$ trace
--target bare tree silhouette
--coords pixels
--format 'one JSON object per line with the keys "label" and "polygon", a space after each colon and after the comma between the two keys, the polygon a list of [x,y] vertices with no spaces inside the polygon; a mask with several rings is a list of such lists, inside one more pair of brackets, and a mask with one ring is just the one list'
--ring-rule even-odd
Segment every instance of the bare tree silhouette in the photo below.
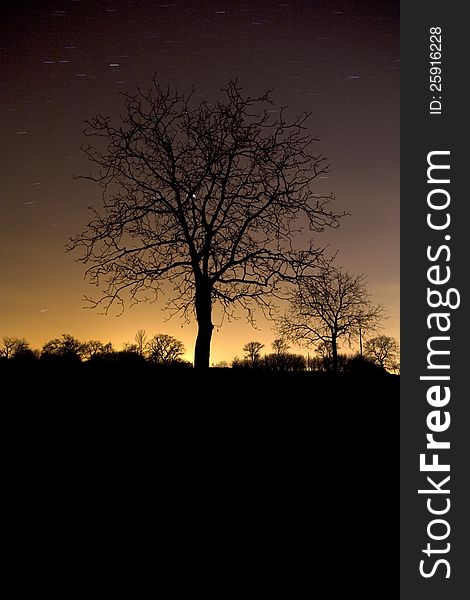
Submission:
{"label": "bare tree silhouette", "polygon": [[53,357],[65,359],[73,361],[80,361],[86,352],[86,344],[80,341],[69,334],[62,334],[60,338],[50,340],[43,345],[41,356],[45,358]]}
{"label": "bare tree silhouette", "polygon": [[277,355],[278,356],[288,353],[290,347],[288,341],[284,338],[277,338],[272,342],[271,346],[273,350],[273,353]]}
{"label": "bare tree silhouette", "polygon": [[261,350],[265,345],[257,341],[247,342],[243,347],[243,351],[245,355],[245,359],[253,366],[259,363],[261,356],[260,354]]}
{"label": "bare tree silhouette", "polygon": [[164,334],[157,334],[151,338],[147,344],[147,355],[150,361],[158,364],[169,365],[180,361],[185,352],[185,348],[183,343],[170,335]]}
{"label": "bare tree silhouette", "polygon": [[381,335],[368,340],[365,345],[365,355],[376,364],[387,370],[399,370],[399,345],[396,339],[392,337]]}
{"label": "bare tree silhouette", "polygon": [[331,348],[332,372],[338,372],[338,341],[342,338],[350,342],[362,333],[375,329],[384,314],[384,306],[372,304],[366,286],[366,278],[362,275],[354,275],[344,271],[340,268],[328,264],[315,275],[301,277],[291,299],[290,310],[279,322],[278,327],[281,334],[296,343],[307,346],[314,345],[325,348]]}
{"label": "bare tree silhouette", "polygon": [[135,343],[138,355],[144,356],[146,350],[147,344],[147,335],[145,330],[143,329],[139,329],[136,334],[134,340],[135,338]]}
{"label": "bare tree silhouette", "polygon": [[313,193],[311,183],[329,169],[325,157],[313,151],[315,139],[306,132],[307,113],[288,122],[284,108],[275,109],[269,92],[259,97],[244,95],[240,86],[232,80],[222,92],[222,99],[214,103],[197,102],[194,92],[187,94],[161,87],[155,76],[151,89],[127,96],[121,124],[113,125],[109,117],[98,115],[91,120],[84,134],[98,138],[99,148],[88,146],[84,150],[99,169],[90,179],[104,188],[103,209],[93,209],[94,216],[83,233],[72,238],[68,248],[82,250],[80,260],[88,266],[86,273],[91,283],[102,286],[101,297],[90,302],[107,310],[116,302],[123,310],[126,299],[131,303],[156,299],[165,281],[172,292],[169,309],[188,318],[194,313],[198,324],[194,363],[196,367],[208,368],[213,327],[212,318],[215,303],[228,318],[239,308],[246,310],[247,317],[252,321],[254,306],[260,307],[269,314],[273,300],[283,282],[316,265],[322,250],[315,245],[309,234],[306,248],[295,250],[295,243],[304,229],[314,233],[338,225],[338,215],[327,208],[332,197]]}
{"label": "bare tree silhouette", "polygon": [[3,336],[2,341],[2,345],[0,348],[0,356],[8,359],[16,357],[30,350],[29,344],[27,340],[23,338],[14,337],[10,336]]}
{"label": "bare tree silhouette", "polygon": [[90,340],[84,343],[80,355],[84,360],[88,360],[92,359],[96,357],[101,357],[109,355],[113,352],[113,348],[111,342],[104,344],[98,340]]}
{"label": "bare tree silhouette", "polygon": [[284,338],[277,338],[270,344],[274,353],[265,355],[264,359],[265,367],[269,370],[280,371],[299,370],[295,368],[300,364],[299,362],[298,355],[290,354],[289,349],[290,347],[288,341]]}

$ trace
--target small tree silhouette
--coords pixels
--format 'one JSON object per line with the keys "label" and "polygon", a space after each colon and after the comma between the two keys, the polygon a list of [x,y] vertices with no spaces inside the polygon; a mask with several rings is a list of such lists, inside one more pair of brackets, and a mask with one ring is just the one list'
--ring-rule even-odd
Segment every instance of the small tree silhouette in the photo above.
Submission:
{"label": "small tree silhouette", "polygon": [[147,335],[145,330],[143,329],[139,329],[141,330],[138,330],[135,336],[135,340],[136,352],[143,357],[146,351],[147,341]]}
{"label": "small tree silhouette", "polygon": [[147,356],[150,361],[162,365],[170,365],[180,362],[185,352],[185,348],[183,343],[172,336],[165,334],[157,334],[150,339],[147,345]]}
{"label": "small tree silhouette", "polygon": [[278,356],[285,354],[289,351],[290,346],[287,340],[283,338],[278,338],[273,341],[271,345],[273,350],[273,353],[277,355]]}
{"label": "small tree silhouette", "polygon": [[384,369],[391,371],[395,371],[399,370],[399,345],[396,339],[392,337],[381,335],[368,340],[365,345],[365,356]]}
{"label": "small tree silhouette", "polygon": [[4,358],[9,359],[17,357],[24,355],[29,351],[31,352],[28,341],[26,339],[22,338],[7,336],[2,337],[2,345],[0,348],[0,356]]}
{"label": "small tree silhouette", "polygon": [[366,331],[375,329],[385,312],[382,305],[373,305],[367,292],[365,276],[361,275],[353,275],[329,264],[325,264],[317,275],[300,277],[296,288],[291,297],[290,310],[279,322],[279,330],[287,338],[299,344],[310,346],[320,344],[320,347],[331,349],[332,372],[338,372],[338,341],[344,339],[349,343]]}
{"label": "small tree silhouette", "polygon": [[42,349],[41,356],[43,358],[60,358],[72,362],[81,360],[86,351],[86,344],[83,343],[69,334],[62,334],[61,338],[56,338],[45,343]]}
{"label": "small tree silhouette", "polygon": [[264,346],[263,344],[257,341],[247,342],[243,347],[243,351],[245,355],[245,358],[253,367],[259,364],[261,358],[260,354],[261,350]]}

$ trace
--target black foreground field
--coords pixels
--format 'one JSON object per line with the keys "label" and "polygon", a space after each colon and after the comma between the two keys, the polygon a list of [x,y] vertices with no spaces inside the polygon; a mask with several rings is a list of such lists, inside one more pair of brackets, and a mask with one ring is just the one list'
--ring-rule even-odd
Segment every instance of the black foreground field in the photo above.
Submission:
{"label": "black foreground field", "polygon": [[[316,373],[270,374],[231,370],[214,370],[202,375],[192,370],[124,369],[89,369],[84,364],[58,370],[57,366],[3,369],[2,427],[6,444],[6,492],[9,519],[14,525],[12,553],[25,553],[37,568],[38,583],[48,576],[44,561],[58,571],[52,581],[74,581],[74,590],[86,590],[83,577],[104,574],[135,597],[145,577],[171,578],[175,595],[187,588],[210,597],[278,593],[285,597],[304,597],[303,590],[315,598],[338,598],[344,585],[365,598],[378,598],[377,580],[397,580],[398,516],[397,503],[399,377],[387,375],[334,377]],[[328,593],[318,592],[320,582]]]}

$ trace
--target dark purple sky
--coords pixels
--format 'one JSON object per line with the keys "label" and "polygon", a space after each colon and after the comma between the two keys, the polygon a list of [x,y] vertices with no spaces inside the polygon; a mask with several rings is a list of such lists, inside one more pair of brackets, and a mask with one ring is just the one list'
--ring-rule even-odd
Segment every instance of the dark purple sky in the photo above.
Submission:
{"label": "dark purple sky", "polygon": [[[88,218],[85,206],[98,200],[100,191],[89,182],[73,180],[73,174],[87,174],[91,168],[81,153],[83,122],[96,111],[118,116],[122,100],[118,93],[147,85],[155,71],[161,81],[187,88],[194,84],[199,94],[212,99],[217,89],[235,76],[252,95],[275,86],[274,99],[296,113],[311,111],[310,128],[321,139],[317,148],[329,157],[332,169],[328,178],[318,181],[318,191],[336,194],[335,208],[351,213],[339,230],[319,238],[319,245],[330,241],[332,250],[339,250],[338,263],[351,271],[366,274],[375,301],[384,303],[390,315],[384,332],[398,337],[399,309],[399,2],[358,1],[198,1],[143,1],[44,0],[33,2],[12,2],[2,11],[0,53],[0,125],[1,147],[0,230],[0,334],[26,336],[35,347],[66,331],[82,339],[112,340],[117,346],[133,337],[136,329],[169,333],[183,340],[191,356],[194,328],[176,320],[165,323],[161,304],[136,307],[119,318],[100,316],[83,308],[82,296],[91,289],[83,279],[83,267],[63,252],[67,237],[82,230]],[[274,337],[269,325],[261,319],[259,332],[240,322],[226,326],[213,340],[213,361],[232,358],[246,341],[256,338],[268,345]]]}

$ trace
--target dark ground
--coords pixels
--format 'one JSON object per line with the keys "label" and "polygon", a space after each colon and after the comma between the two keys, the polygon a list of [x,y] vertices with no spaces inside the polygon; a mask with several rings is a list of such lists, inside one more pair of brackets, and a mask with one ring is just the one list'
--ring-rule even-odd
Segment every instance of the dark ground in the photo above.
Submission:
{"label": "dark ground", "polygon": [[[79,572],[118,582],[125,594],[140,598],[142,581],[154,578],[155,589],[170,579],[173,591],[168,597],[180,597],[183,588],[215,598],[259,596],[343,598],[343,587],[362,598],[383,598],[380,581],[398,581],[398,423],[399,377],[385,375],[332,377],[313,373],[266,374],[231,370],[211,371],[203,377],[193,370],[170,371],[136,368],[87,369],[84,365],[61,369],[53,366],[3,370],[2,424],[6,463],[4,492],[9,508],[6,513],[14,527],[11,556],[20,554],[37,565],[32,576],[50,585],[51,568],[74,585],[73,589],[85,591]],[[94,592],[110,592],[106,586]],[[326,592],[316,592],[321,583]]]}

